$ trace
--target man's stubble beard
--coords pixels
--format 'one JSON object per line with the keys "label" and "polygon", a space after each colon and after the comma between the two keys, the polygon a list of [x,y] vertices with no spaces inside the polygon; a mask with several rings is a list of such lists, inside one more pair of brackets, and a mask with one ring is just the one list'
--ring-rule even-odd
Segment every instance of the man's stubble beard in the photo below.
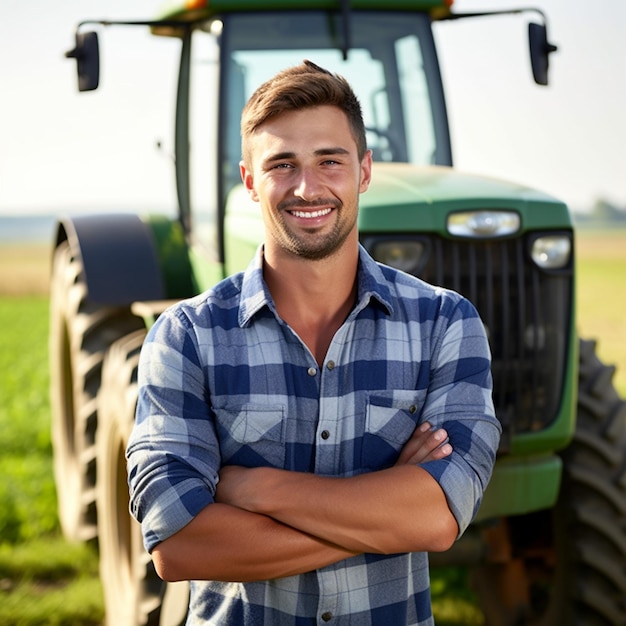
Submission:
{"label": "man's stubble beard", "polygon": [[[350,223],[343,222],[340,214],[330,233],[315,235],[315,229],[311,229],[310,236],[306,236],[306,229],[304,236],[298,236],[289,229],[284,220],[280,220],[282,227],[274,236],[280,247],[303,259],[317,261],[330,257],[339,250],[355,227],[357,219],[356,215]],[[344,208],[341,206],[335,206],[334,210],[340,212]]]}

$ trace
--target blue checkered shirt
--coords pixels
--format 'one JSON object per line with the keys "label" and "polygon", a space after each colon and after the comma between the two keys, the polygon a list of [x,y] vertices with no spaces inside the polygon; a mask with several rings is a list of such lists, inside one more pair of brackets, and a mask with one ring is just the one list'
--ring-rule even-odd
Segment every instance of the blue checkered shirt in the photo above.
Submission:
{"label": "blue checkered shirt", "polygon": [[[347,477],[390,467],[418,424],[424,421],[446,428],[454,451],[450,457],[422,465],[440,483],[462,533],[475,515],[491,473],[500,434],[491,399],[490,355],[483,325],[471,303],[454,293],[377,263],[360,248],[357,304],[332,340],[322,368],[291,328],[279,317],[262,276],[262,249],[245,272],[224,280],[214,288],[165,312],[150,331],[141,354],[137,419],[128,448],[132,514],[142,523],[145,546],[149,551],[190,522],[203,508],[212,503],[221,465],[268,466],[329,476]],[[427,553],[390,555],[362,554],[306,574],[252,583],[193,581],[188,624],[295,626],[330,623],[342,626],[432,625]]]}

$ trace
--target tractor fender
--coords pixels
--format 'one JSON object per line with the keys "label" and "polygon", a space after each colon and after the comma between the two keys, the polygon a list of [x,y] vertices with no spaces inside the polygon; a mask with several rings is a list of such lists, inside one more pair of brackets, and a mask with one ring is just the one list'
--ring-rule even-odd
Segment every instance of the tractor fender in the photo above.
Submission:
{"label": "tractor fender", "polygon": [[98,304],[114,306],[127,306],[137,300],[159,300],[165,298],[165,290],[158,257],[157,248],[151,228],[135,214],[99,214],[95,215],[76,215],[61,217],[57,225],[55,248],[64,241],[68,242],[72,253],[81,259],[87,287],[89,300]]}

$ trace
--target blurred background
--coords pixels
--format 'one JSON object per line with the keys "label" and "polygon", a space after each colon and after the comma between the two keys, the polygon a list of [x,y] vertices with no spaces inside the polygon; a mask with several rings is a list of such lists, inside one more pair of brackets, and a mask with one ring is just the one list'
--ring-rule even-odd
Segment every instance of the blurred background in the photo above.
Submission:
{"label": "blurred background", "polygon": [[[68,545],[59,535],[51,460],[47,354],[48,277],[54,219],[59,213],[93,211],[175,212],[172,129],[178,42],[151,36],[146,29],[109,28],[101,37],[101,86],[97,92],[78,94],[75,63],[63,57],[73,47],[75,26],[83,19],[149,19],[157,14],[162,0],[0,0],[0,624],[100,624],[103,610],[96,555],[89,547]],[[619,366],[614,381],[621,395],[626,397],[626,295],[622,286],[626,268],[626,183],[624,151],[626,144],[626,90],[624,86],[626,2],[599,0],[573,3],[568,0],[541,0],[531,3],[547,13],[550,39],[559,49],[551,58],[549,87],[536,87],[531,78],[525,15],[438,24],[436,31],[450,119],[455,165],[463,170],[511,180],[537,188],[564,200],[574,212],[577,233],[578,316],[580,336],[598,339],[601,360]],[[432,589],[449,597],[451,585],[457,592],[451,624],[482,624],[462,579],[448,580]],[[454,0],[456,12],[517,8],[525,4],[508,1]]]}

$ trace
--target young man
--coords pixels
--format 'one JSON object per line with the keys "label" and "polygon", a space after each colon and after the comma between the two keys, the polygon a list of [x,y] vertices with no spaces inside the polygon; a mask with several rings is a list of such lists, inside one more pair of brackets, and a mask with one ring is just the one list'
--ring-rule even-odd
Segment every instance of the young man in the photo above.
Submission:
{"label": "young man", "polygon": [[141,355],[137,420],[128,449],[132,511],[139,521],[159,575],[166,580],[193,580],[189,624],[265,624],[432,625],[427,552],[448,549],[474,516],[491,473],[501,430],[492,407],[489,349],[476,309],[460,296],[374,262],[359,245],[357,227],[358,198],[370,184],[371,164],[359,103],[344,79],[309,63],[282,72],[255,92],[242,114],[242,181],[263,215],[267,238],[248,270],[165,312],[150,332]]}

